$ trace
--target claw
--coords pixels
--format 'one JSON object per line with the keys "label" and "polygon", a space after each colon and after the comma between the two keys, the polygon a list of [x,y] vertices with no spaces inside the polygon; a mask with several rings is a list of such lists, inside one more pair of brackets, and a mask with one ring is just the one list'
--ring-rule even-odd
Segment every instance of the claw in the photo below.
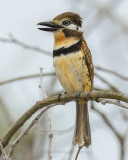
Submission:
{"label": "claw", "polygon": [[58,102],[60,102],[60,98],[62,95],[62,93],[59,93],[58,96]]}
{"label": "claw", "polygon": [[68,93],[66,92],[62,93],[59,93],[58,96],[58,102],[60,102],[60,98],[62,95],[66,95]]}
{"label": "claw", "polygon": [[67,92],[64,92],[64,94],[67,94]]}
{"label": "claw", "polygon": [[76,99],[78,103],[80,95],[82,92],[82,91],[76,93]]}

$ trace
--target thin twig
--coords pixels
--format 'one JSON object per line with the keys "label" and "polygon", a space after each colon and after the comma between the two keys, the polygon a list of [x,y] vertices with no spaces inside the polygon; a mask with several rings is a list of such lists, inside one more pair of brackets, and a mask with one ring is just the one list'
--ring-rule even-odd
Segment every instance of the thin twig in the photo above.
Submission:
{"label": "thin twig", "polygon": [[[52,130],[52,133],[56,135],[64,135],[69,133],[73,131],[74,127],[74,125],[72,125],[72,126],[66,129],[62,130]],[[48,131],[42,131],[41,134],[43,135],[44,134],[48,134],[50,132]]]}
{"label": "thin twig", "polygon": [[[17,77],[3,81],[0,81],[0,85],[4,85],[10,83],[23,80],[28,79],[35,78],[39,78],[40,76],[40,74],[31,74],[33,75],[21,76]],[[42,75],[43,77],[48,76],[55,76],[56,75],[55,72],[49,72],[47,73],[43,73]],[[96,87],[92,88],[97,91],[104,91],[108,92],[109,90],[104,89]],[[62,91],[64,90],[60,91],[54,94],[55,95],[57,94],[57,95],[62,92],[64,92]],[[53,95],[53,94],[51,95],[52,97]]]}
{"label": "thin twig", "polygon": [[[0,81],[0,85],[9,84],[7,83],[18,81],[32,78],[36,78],[40,77],[40,74],[33,74],[31,75],[21,76],[9,79],[4,81]],[[124,80],[128,80],[128,78],[123,76],[118,73],[111,70],[106,69],[101,67],[95,66],[96,69],[110,73],[115,75],[123,79]],[[42,74],[43,78],[45,76],[54,76],[55,74],[55,72],[47,72],[49,73],[44,73]],[[97,73],[96,76],[99,76]]]}
{"label": "thin twig", "polygon": [[[93,21],[86,26],[85,25],[84,30],[87,30],[86,37],[90,35],[88,34],[92,34],[93,30],[94,32],[95,30],[103,21],[106,17],[107,16],[109,15],[106,14],[106,10],[103,9],[106,7],[106,4],[102,6],[99,6],[99,3],[94,0],[89,0],[88,2],[90,3],[94,10],[96,8],[97,12],[94,16],[93,19]],[[121,2],[122,2],[124,1],[118,0],[116,0],[116,4],[115,1],[115,0],[112,1],[112,0],[107,4],[107,8],[109,8],[109,10],[113,10],[119,6]]]}
{"label": "thin twig", "polygon": [[120,154],[120,160],[125,160],[125,140],[122,136],[122,140],[120,140],[121,151]]}
{"label": "thin twig", "polygon": [[[49,139],[48,152],[48,160],[51,160],[52,158],[51,150],[52,144],[53,135],[52,128],[52,124],[50,112],[50,109],[48,109],[48,113],[47,111],[48,115],[49,129]],[[42,72],[43,68],[40,68],[40,78],[41,84],[38,86],[41,88],[42,92],[43,93],[45,98],[49,98],[48,97],[43,87],[43,81],[42,77],[43,73]]]}
{"label": "thin twig", "polygon": [[74,149],[74,145],[72,145],[70,151],[69,155],[68,160],[71,160]]}
{"label": "thin twig", "polygon": [[109,127],[109,129],[110,127],[113,132],[114,132],[118,139],[121,139],[121,136],[113,126],[106,116],[105,114],[95,107],[94,108],[93,102],[91,108],[101,116],[105,122]]}
{"label": "thin twig", "polygon": [[[3,81],[0,82],[0,85],[9,84],[7,83],[18,81],[32,78],[36,78],[40,77],[40,74],[31,74],[33,75],[21,76],[17,77]],[[46,73],[44,73],[42,74],[43,78],[45,76],[54,76],[55,74],[55,72],[50,72]]]}
{"label": "thin twig", "polygon": [[97,12],[97,17],[94,18],[98,20],[96,21],[99,22],[99,18],[98,18],[100,14],[100,22],[107,17],[108,17],[113,21],[117,23],[121,27],[122,31],[128,34],[128,25],[123,21],[121,17],[117,16],[112,12],[114,10],[114,6],[115,7],[119,6],[120,3],[124,1],[119,0],[113,3],[112,1],[112,4],[110,0],[110,4],[105,5],[101,6],[100,7],[98,1],[91,0],[88,2],[91,2],[91,5],[96,8],[97,8],[98,14]]}
{"label": "thin twig", "polygon": [[111,90],[105,89],[104,89],[97,87],[94,86],[93,89],[95,91],[100,91],[107,92],[111,92]]}
{"label": "thin twig", "polygon": [[114,22],[119,25],[124,33],[128,34],[128,26],[125,22],[120,16],[116,16],[109,8],[104,8],[105,12],[106,15]]}
{"label": "thin twig", "polygon": [[77,160],[79,154],[81,150],[85,145],[86,144],[83,144],[79,146],[75,159],[76,160]]}
{"label": "thin twig", "polygon": [[40,82],[39,89],[40,87],[44,96],[44,98],[48,98],[48,97],[43,87],[43,80],[42,82],[43,73],[42,72],[43,68],[40,68],[40,78],[41,84]]}
{"label": "thin twig", "polygon": [[124,137],[119,134],[112,124],[108,119],[106,115],[98,109],[95,107],[94,106],[93,101],[91,107],[95,112],[96,112],[102,117],[104,121],[113,132],[116,136],[118,139],[119,140],[121,149],[120,150],[120,160],[124,160],[125,156],[124,154],[125,154],[124,152],[125,148],[124,150],[125,147],[124,145],[125,141],[125,137],[126,139],[125,135]]}
{"label": "thin twig", "polygon": [[30,49],[35,51],[46,55],[52,57],[52,54],[46,50],[42,49],[41,48],[29,45],[23,42],[18,40],[19,39],[13,38],[15,37],[11,35],[10,38],[11,39],[5,38],[0,37],[0,42],[7,43],[12,43],[22,47],[26,49]]}
{"label": "thin twig", "polygon": [[118,100],[112,100],[100,99],[100,98],[96,101],[99,102],[100,102],[104,105],[107,103],[116,105],[126,109],[128,109],[128,106],[127,106],[123,104]]}
{"label": "thin twig", "polygon": [[3,160],[12,160],[10,159],[9,159],[3,146],[2,143],[1,138],[0,141],[0,148],[2,152],[3,156]]}
{"label": "thin twig", "polygon": [[15,147],[19,144],[19,143],[28,133],[33,126],[37,123],[39,119],[42,115],[48,108],[53,107],[53,105],[50,105],[46,107],[41,110],[41,111],[34,119],[28,126],[18,137],[15,141],[11,143],[11,145],[8,155],[8,156],[10,159],[12,155],[13,155]]}
{"label": "thin twig", "polygon": [[95,70],[96,69],[100,71],[103,71],[109,73],[110,73],[124,80],[128,80],[128,77],[126,77],[114,71],[100,67],[101,66],[95,66]]}
{"label": "thin twig", "polygon": [[109,86],[112,91],[116,92],[120,92],[116,87],[111,84],[109,83],[111,82],[109,82],[101,76],[99,74],[95,73],[95,76],[101,80],[103,82]]}

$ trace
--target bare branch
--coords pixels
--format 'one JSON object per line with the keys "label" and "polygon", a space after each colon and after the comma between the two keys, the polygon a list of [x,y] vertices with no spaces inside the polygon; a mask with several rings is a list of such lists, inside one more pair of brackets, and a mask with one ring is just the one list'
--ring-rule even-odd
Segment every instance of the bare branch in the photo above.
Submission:
{"label": "bare branch", "polygon": [[40,87],[45,98],[49,98],[48,97],[43,87],[43,79],[42,81],[43,73],[42,72],[43,68],[40,68],[40,78],[41,84],[40,82],[39,89]]}
{"label": "bare branch", "polygon": [[121,151],[120,156],[120,160],[125,160],[125,138],[124,140],[122,136],[122,140],[120,140]]}
{"label": "bare branch", "polygon": [[[60,105],[60,103],[58,103],[58,96],[55,96],[48,98],[38,102],[23,114],[15,123],[3,137],[2,140],[3,147],[5,147],[13,136],[17,131],[34,113],[40,109],[50,105]],[[86,100],[91,100],[96,101],[100,98],[110,99],[114,99],[122,101],[128,103],[128,96],[125,95],[120,93],[106,92],[89,92],[85,93],[81,93],[80,97],[78,98]],[[71,95],[69,94],[65,94],[67,95],[63,95],[60,97],[60,101],[63,105],[64,104],[68,102],[72,101],[76,99],[76,94]]]}
{"label": "bare branch", "polygon": [[[28,79],[35,78],[39,78],[40,76],[40,74],[31,74],[33,75],[21,76],[17,77],[3,81],[0,82],[0,85],[4,85],[9,83],[18,81]],[[55,72],[47,72],[49,73],[44,73],[43,72],[42,77],[49,76],[55,76],[56,75]],[[97,91],[104,91],[108,92],[109,90],[102,89],[97,87],[92,88]],[[63,90],[61,91],[60,91],[54,94],[55,95],[60,93],[64,91]],[[52,94],[51,96],[53,96]]]}
{"label": "bare branch", "polygon": [[125,136],[121,136],[114,127],[111,122],[110,122],[105,114],[95,107],[94,106],[92,101],[92,105],[91,108],[95,111],[102,117],[104,121],[113,132],[116,136],[118,139],[119,140],[121,149],[120,150],[120,160],[124,160],[125,154],[124,152],[125,148],[124,150],[125,145],[124,147],[125,139],[126,137]]}
{"label": "bare branch", "polygon": [[71,160],[74,149],[74,145],[72,145],[70,150],[68,160]]}
{"label": "bare branch", "polygon": [[121,137],[118,133],[117,131],[113,126],[106,116],[105,114],[95,107],[94,106],[93,104],[91,107],[91,108],[101,116],[105,122],[111,129],[115,134],[119,140],[120,138],[121,140]]}
{"label": "bare branch", "polygon": [[41,110],[41,111],[34,119],[29,125],[18,137],[15,141],[11,143],[10,151],[9,152],[8,156],[10,159],[12,155],[13,155],[15,147],[19,144],[19,143],[28,133],[33,126],[37,123],[39,119],[45,111],[49,108],[53,106],[54,105],[50,105],[46,107]]}
{"label": "bare branch", "polygon": [[128,34],[128,25],[123,21],[121,17],[114,15],[114,13],[108,8],[104,8],[105,12],[106,15],[110,17],[109,18],[113,21],[117,23],[116,24],[120,25],[121,28],[123,32]]}
{"label": "bare branch", "polygon": [[5,151],[3,146],[2,143],[1,138],[0,140],[0,149],[3,155],[3,159],[6,160],[12,160],[10,159],[9,159],[6,153],[6,151]]}
{"label": "bare branch", "polygon": [[[33,75],[21,76],[14,78],[3,81],[0,82],[0,85],[9,84],[7,83],[18,81],[32,78],[36,78],[40,77],[40,74],[31,74]],[[55,74],[55,72],[50,72],[52,73],[43,73],[42,77],[43,75],[43,77],[46,76],[54,76]]]}
{"label": "bare branch", "polygon": [[[49,129],[49,139],[48,152],[48,160],[51,160],[52,158],[51,152],[52,142],[53,137],[52,126],[51,117],[50,113],[50,109],[48,109],[48,115]],[[40,76],[41,84],[38,86],[41,88],[42,92],[43,93],[45,98],[49,98],[48,97],[43,87],[43,83],[42,76],[43,75],[42,72],[43,68],[40,68]]]}
{"label": "bare branch", "polygon": [[114,71],[100,67],[101,66],[95,66],[95,69],[109,73],[110,73],[124,80],[128,80],[128,77],[126,77]]}
{"label": "bare branch", "polygon": [[[121,17],[117,16],[113,13],[114,7],[120,6],[118,5],[122,2],[124,2],[120,0],[116,1],[116,3],[114,2],[112,6],[111,3],[112,4],[110,0],[110,4],[106,5],[100,6],[99,5],[98,1],[91,0],[88,2],[91,2],[91,5],[96,8],[97,8],[98,12],[95,18],[95,24],[96,24],[98,25],[100,21],[100,24],[105,17],[109,17],[112,21],[116,22],[121,27],[122,31],[128,34],[128,25],[123,21]],[[93,26],[97,26],[95,25],[90,25]],[[97,24],[96,22],[97,20]]]}
{"label": "bare branch", "polygon": [[95,73],[95,76],[101,80],[103,82],[108,85],[113,92],[120,92],[116,87],[111,84],[105,79],[101,76],[99,74]]}
{"label": "bare branch", "polygon": [[[73,131],[74,127],[74,125],[66,129],[62,130],[52,130],[53,135],[64,135],[69,133]],[[48,131],[42,131],[41,134],[48,134],[50,132]]]}
{"label": "bare branch", "polygon": [[[0,85],[9,84],[7,83],[18,81],[32,78],[36,78],[40,77],[40,74],[33,74],[31,75],[21,76],[10,79],[3,81],[0,82]],[[97,66],[94,67],[98,70],[107,72],[117,76],[122,79],[124,80],[128,80],[128,77],[125,77],[114,71],[110,70]],[[105,84],[107,82],[107,84],[115,90],[115,87],[114,87],[110,84],[108,82],[104,80],[103,79],[99,74],[95,73],[96,76],[103,81],[104,81]],[[46,73],[44,73],[42,74],[43,78],[45,76],[54,76],[55,74],[55,72],[50,72]],[[97,87],[95,90],[99,90]]]}
{"label": "bare branch", "polygon": [[52,57],[52,54],[49,52],[45,50],[38,47],[32,46],[27,44],[23,42],[18,40],[19,39],[13,38],[15,37],[11,35],[10,38],[10,39],[0,37],[0,42],[7,43],[12,43],[22,47],[25,49],[30,49],[35,51],[46,55]]}
{"label": "bare branch", "polygon": [[76,160],[77,160],[79,154],[81,150],[85,145],[86,144],[81,144],[83,145],[79,146],[75,159]]}
{"label": "bare branch", "polygon": [[106,92],[110,92],[112,91],[108,89],[104,89],[97,87],[94,86],[93,89],[95,91],[101,91]]}
{"label": "bare branch", "polygon": [[[99,6],[99,3],[97,1],[93,0],[89,0],[88,2],[90,3],[94,10],[95,7],[97,9],[97,13],[94,15],[93,20],[90,24],[86,26],[87,34],[86,32],[86,37],[91,33],[103,22],[104,18],[108,16],[106,12],[106,9],[103,9],[107,6],[107,9],[111,10],[109,11],[113,10],[118,7],[121,2],[124,2],[120,0],[116,0],[116,2],[115,4],[115,0],[111,1],[106,5],[104,6]],[[84,29],[85,31],[85,26]]]}
{"label": "bare branch", "polygon": [[119,102],[121,101],[117,100],[112,100],[100,99],[100,98],[96,101],[99,102],[100,102],[104,105],[107,103],[116,105],[121,107],[124,108],[128,109],[128,106],[125,105]]}

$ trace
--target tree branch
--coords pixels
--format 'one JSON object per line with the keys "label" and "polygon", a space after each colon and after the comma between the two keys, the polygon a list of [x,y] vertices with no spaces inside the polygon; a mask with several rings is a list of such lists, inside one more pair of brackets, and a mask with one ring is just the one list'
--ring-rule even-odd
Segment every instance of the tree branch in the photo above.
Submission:
{"label": "tree branch", "polygon": [[86,144],[81,144],[83,145],[79,146],[75,159],[76,160],[77,160],[79,154],[81,150],[85,145]]}
{"label": "tree branch", "polygon": [[121,107],[124,108],[128,109],[128,106],[127,106],[123,104],[118,100],[112,100],[100,99],[100,98],[96,101],[99,102],[100,102],[104,105],[107,103],[116,105]]}
{"label": "tree branch", "polygon": [[13,37],[15,36],[10,35],[10,39],[0,37],[0,42],[7,43],[12,43],[20,46],[26,49],[30,49],[35,51],[38,52],[42,53],[51,57],[52,57],[52,54],[46,50],[42,49],[38,47],[32,46],[25,43],[16,39],[16,38]]}
{"label": "tree branch", "polygon": [[3,159],[6,160],[12,160],[10,159],[9,159],[6,153],[6,151],[5,151],[3,146],[2,143],[1,138],[0,140],[0,149],[3,155]]}
{"label": "tree branch", "polygon": [[[40,74],[31,74],[33,75],[21,76],[17,77],[3,81],[0,82],[0,85],[8,84],[8,83],[22,80],[26,79],[35,78],[41,77],[40,76]],[[47,72],[49,73],[44,73],[42,74],[43,78],[45,76],[54,76],[55,74],[55,72],[50,72],[52,73]]]}
{"label": "tree branch", "polygon": [[[51,118],[50,109],[48,109],[48,114],[46,115],[48,115],[49,129],[49,139],[48,152],[48,160],[51,160],[52,158],[51,150],[52,146],[53,133],[52,130],[52,123]],[[39,86],[41,88],[42,92],[43,93],[45,98],[49,98],[48,97],[43,87],[43,81],[42,77],[43,73],[42,74],[43,68],[40,68],[40,80],[41,82]]]}
{"label": "tree branch", "polygon": [[[21,76],[13,78],[3,81],[0,82],[0,85],[8,84],[8,83],[22,80],[27,79],[33,78],[37,78],[40,77],[40,74],[33,74],[31,75]],[[106,72],[110,73],[117,76],[122,79],[124,80],[128,80],[128,77],[123,76],[116,72],[111,70],[107,69],[97,66],[95,66],[95,69]],[[101,79],[105,84],[107,82],[107,83],[111,88],[115,90],[115,87],[113,86],[109,83],[99,75],[100,74],[95,73],[95,76],[97,76],[97,78]],[[46,72],[48,73],[43,73],[42,76],[52,76],[56,75],[55,72]],[[96,89],[97,91],[97,88]]]}
{"label": "tree branch", "polygon": [[53,105],[49,106],[48,106],[42,109],[41,111],[34,119],[29,125],[18,137],[15,141],[11,143],[10,152],[9,150],[8,157],[11,158],[14,152],[14,149],[25,136],[26,135],[27,135],[31,128],[37,123],[39,119],[47,109],[53,106]]}
{"label": "tree branch", "polygon": [[96,112],[102,117],[104,121],[113,132],[116,136],[118,139],[119,140],[121,149],[120,150],[120,160],[124,160],[125,156],[124,149],[125,151],[124,147],[125,148],[124,142],[125,144],[125,137],[126,139],[125,135],[124,137],[120,135],[116,129],[114,127],[111,122],[110,122],[105,114],[95,107],[94,106],[92,102],[91,108]]}
{"label": "tree branch", "polygon": [[128,77],[126,77],[114,71],[100,67],[101,66],[95,66],[95,70],[96,68],[97,70],[105,72],[110,73],[124,80],[128,80]]}
{"label": "tree branch", "polygon": [[[23,114],[9,130],[3,137],[2,140],[3,147],[5,147],[13,136],[21,126],[23,126],[26,121],[37,111],[42,108],[46,107],[47,106],[57,104],[55,105],[60,105],[60,103],[58,103],[58,96],[53,96],[55,97],[51,97],[38,102]],[[109,92],[88,92],[86,93],[81,93],[80,98],[81,99],[87,100],[87,101],[91,100],[96,101],[100,98],[110,99],[114,99],[122,101],[128,103],[128,96],[124,95],[124,94]],[[76,94],[71,95],[69,94],[65,95],[62,95],[60,98],[60,102],[63,103],[67,103],[71,101],[76,100]],[[128,110],[128,107],[127,108]]]}
{"label": "tree branch", "polygon": [[105,79],[101,76],[99,74],[95,73],[95,76],[103,82],[108,85],[113,92],[120,92],[116,87],[111,84]]}

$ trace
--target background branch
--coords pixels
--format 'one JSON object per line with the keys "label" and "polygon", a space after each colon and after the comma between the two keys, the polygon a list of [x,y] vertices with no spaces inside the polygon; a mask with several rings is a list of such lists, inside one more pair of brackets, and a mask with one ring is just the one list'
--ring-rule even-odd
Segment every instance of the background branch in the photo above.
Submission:
{"label": "background branch", "polygon": [[124,147],[125,139],[126,137],[119,134],[118,132],[114,127],[111,122],[110,122],[105,114],[95,107],[93,101],[91,104],[91,108],[96,112],[102,117],[104,121],[107,125],[113,132],[116,136],[120,143],[120,149],[121,147],[120,152],[120,160],[124,160],[125,156],[124,150],[126,149],[124,148],[125,146]]}
{"label": "background branch", "polygon": [[6,160],[12,160],[10,159],[9,159],[6,153],[6,151],[5,151],[1,141],[1,138],[0,141],[0,149],[3,155],[3,159]]}
{"label": "background branch", "polygon": [[128,109],[128,105],[126,105],[122,104],[119,100],[112,100],[100,99],[100,97],[97,101],[97,102],[101,102],[104,106],[107,102],[109,104],[113,104],[121,107],[124,108]]}
{"label": "background branch", "polygon": [[104,78],[102,77],[104,76],[101,76],[97,73],[95,73],[95,76],[99,79],[104,83],[108,85],[110,87],[111,91],[116,92],[120,92],[118,89],[109,82]]}
{"label": "background branch", "polygon": [[[3,81],[0,82],[0,85],[8,84],[8,83],[22,80],[33,78],[39,78],[40,76],[40,74],[31,74],[33,75],[21,76],[17,77]],[[55,74],[55,72],[50,72],[52,73],[47,72],[49,73],[44,73],[42,74],[43,78],[45,76],[54,76]]]}
{"label": "background branch", "polygon": [[[51,118],[50,109],[48,109],[48,114],[47,112],[48,117],[49,127],[49,139],[48,152],[48,160],[51,160],[52,158],[51,150],[52,146],[53,133],[52,130],[52,123]],[[41,80],[39,87],[40,87],[45,98],[49,98],[48,97],[43,87],[43,78],[42,80],[43,72],[42,74],[43,68],[40,68],[40,82]]]}
{"label": "background branch", "polygon": [[9,34],[10,38],[10,39],[5,38],[1,37],[0,38],[0,42],[5,43],[12,43],[22,47],[26,49],[30,49],[35,51],[46,55],[52,57],[52,54],[46,50],[42,49],[41,48],[29,45],[23,42],[18,40],[19,39],[13,38],[15,37],[11,34]]}
{"label": "background branch", "polygon": [[29,125],[18,137],[15,141],[11,143],[10,151],[9,152],[8,157],[11,158],[14,152],[14,149],[25,136],[26,135],[27,135],[31,128],[37,123],[39,119],[47,109],[54,106],[55,104],[54,105],[50,105],[42,109],[41,111],[34,119]]}
{"label": "background branch", "polygon": [[75,160],[77,160],[79,154],[81,150],[85,145],[84,143],[83,145],[79,146],[78,150],[76,154]]}
{"label": "background branch", "polygon": [[97,70],[105,72],[110,73],[124,80],[128,80],[128,77],[126,77],[120,74],[115,71],[110,70],[105,68],[103,68],[99,66],[95,66],[95,70],[96,68]]}

